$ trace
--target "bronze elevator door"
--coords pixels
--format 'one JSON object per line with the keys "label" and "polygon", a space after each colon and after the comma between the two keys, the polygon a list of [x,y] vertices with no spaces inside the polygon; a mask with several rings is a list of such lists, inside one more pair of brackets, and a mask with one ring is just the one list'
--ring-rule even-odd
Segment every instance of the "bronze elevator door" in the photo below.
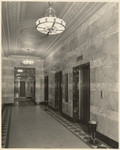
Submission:
{"label": "bronze elevator door", "polygon": [[62,71],[61,71],[55,74],[55,105],[56,109],[60,112],[62,112]]}
{"label": "bronze elevator door", "polygon": [[90,120],[90,71],[88,66],[86,66],[82,68],[79,70],[79,118],[83,123],[87,125],[89,120]]}
{"label": "bronze elevator door", "polygon": [[25,97],[25,81],[20,81],[20,97]]}
{"label": "bronze elevator door", "polygon": [[45,88],[44,91],[45,98],[44,101],[48,101],[48,76],[45,76],[44,81]]}

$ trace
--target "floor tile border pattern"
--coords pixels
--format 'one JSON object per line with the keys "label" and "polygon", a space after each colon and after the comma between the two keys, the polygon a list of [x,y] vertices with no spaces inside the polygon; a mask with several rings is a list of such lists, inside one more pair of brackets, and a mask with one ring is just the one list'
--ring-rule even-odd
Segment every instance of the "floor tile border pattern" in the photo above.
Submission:
{"label": "floor tile border pattern", "polygon": [[2,116],[2,148],[7,148],[8,146],[9,138],[10,124],[11,112],[12,106],[6,106]]}
{"label": "floor tile border pattern", "polygon": [[[54,118],[64,126],[70,131],[74,134],[84,142],[91,148],[98,148],[105,149],[109,149],[110,147],[99,140],[97,138],[98,144],[99,145],[93,145],[89,143],[89,141],[91,137],[90,135],[84,132],[81,128],[76,126],[76,125],[73,124],[69,121],[58,114],[55,114],[57,113],[51,110],[52,109],[47,109],[47,110],[46,112]],[[44,109],[44,106],[39,106],[43,109]]]}

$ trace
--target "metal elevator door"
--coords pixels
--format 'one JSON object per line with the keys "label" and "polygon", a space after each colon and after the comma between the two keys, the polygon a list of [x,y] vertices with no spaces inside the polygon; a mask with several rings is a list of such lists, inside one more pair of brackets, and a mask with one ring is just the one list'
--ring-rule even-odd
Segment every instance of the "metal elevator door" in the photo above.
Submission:
{"label": "metal elevator door", "polygon": [[89,84],[90,80],[90,72],[89,68],[82,68],[84,69],[80,69],[79,72],[79,118],[84,124],[88,124],[88,122],[90,119],[90,82]]}
{"label": "metal elevator door", "polygon": [[25,97],[25,81],[20,81],[20,97]]}

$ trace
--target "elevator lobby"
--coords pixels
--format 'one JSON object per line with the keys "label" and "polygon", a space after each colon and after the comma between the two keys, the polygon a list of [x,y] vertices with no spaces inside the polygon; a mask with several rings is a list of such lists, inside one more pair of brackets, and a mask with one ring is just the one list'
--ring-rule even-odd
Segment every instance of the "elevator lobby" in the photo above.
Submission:
{"label": "elevator lobby", "polygon": [[106,149],[119,148],[119,130],[118,126],[119,122],[118,115],[118,79],[119,65],[118,60],[119,52],[118,45],[119,37],[119,32],[118,28],[119,24],[119,2],[81,2],[64,1],[60,2],[30,1],[1,1],[1,37],[2,41],[1,54],[1,87],[2,91],[1,102],[1,148],[39,148],[50,149],[54,148],[91,149]]}

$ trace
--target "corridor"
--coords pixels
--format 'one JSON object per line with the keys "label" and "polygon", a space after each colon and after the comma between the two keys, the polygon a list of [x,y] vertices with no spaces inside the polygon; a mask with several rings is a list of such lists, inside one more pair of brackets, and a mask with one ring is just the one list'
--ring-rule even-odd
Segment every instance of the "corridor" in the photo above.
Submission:
{"label": "corridor", "polygon": [[39,106],[35,106],[25,101],[24,102],[18,103],[15,104],[17,105],[12,107],[11,120],[10,130],[9,145],[8,147],[11,148],[89,148],[89,146],[82,141],[67,129],[56,120],[52,117],[43,109]]}
{"label": "corridor", "polygon": [[[1,145],[2,148],[73,148],[96,148],[119,148],[119,63],[119,2],[103,2],[95,1],[93,2],[75,1],[66,2],[68,1],[57,2],[31,1],[25,0],[27,1],[1,1],[1,64],[1,104],[2,108]],[[48,107],[46,111],[45,107]]]}

